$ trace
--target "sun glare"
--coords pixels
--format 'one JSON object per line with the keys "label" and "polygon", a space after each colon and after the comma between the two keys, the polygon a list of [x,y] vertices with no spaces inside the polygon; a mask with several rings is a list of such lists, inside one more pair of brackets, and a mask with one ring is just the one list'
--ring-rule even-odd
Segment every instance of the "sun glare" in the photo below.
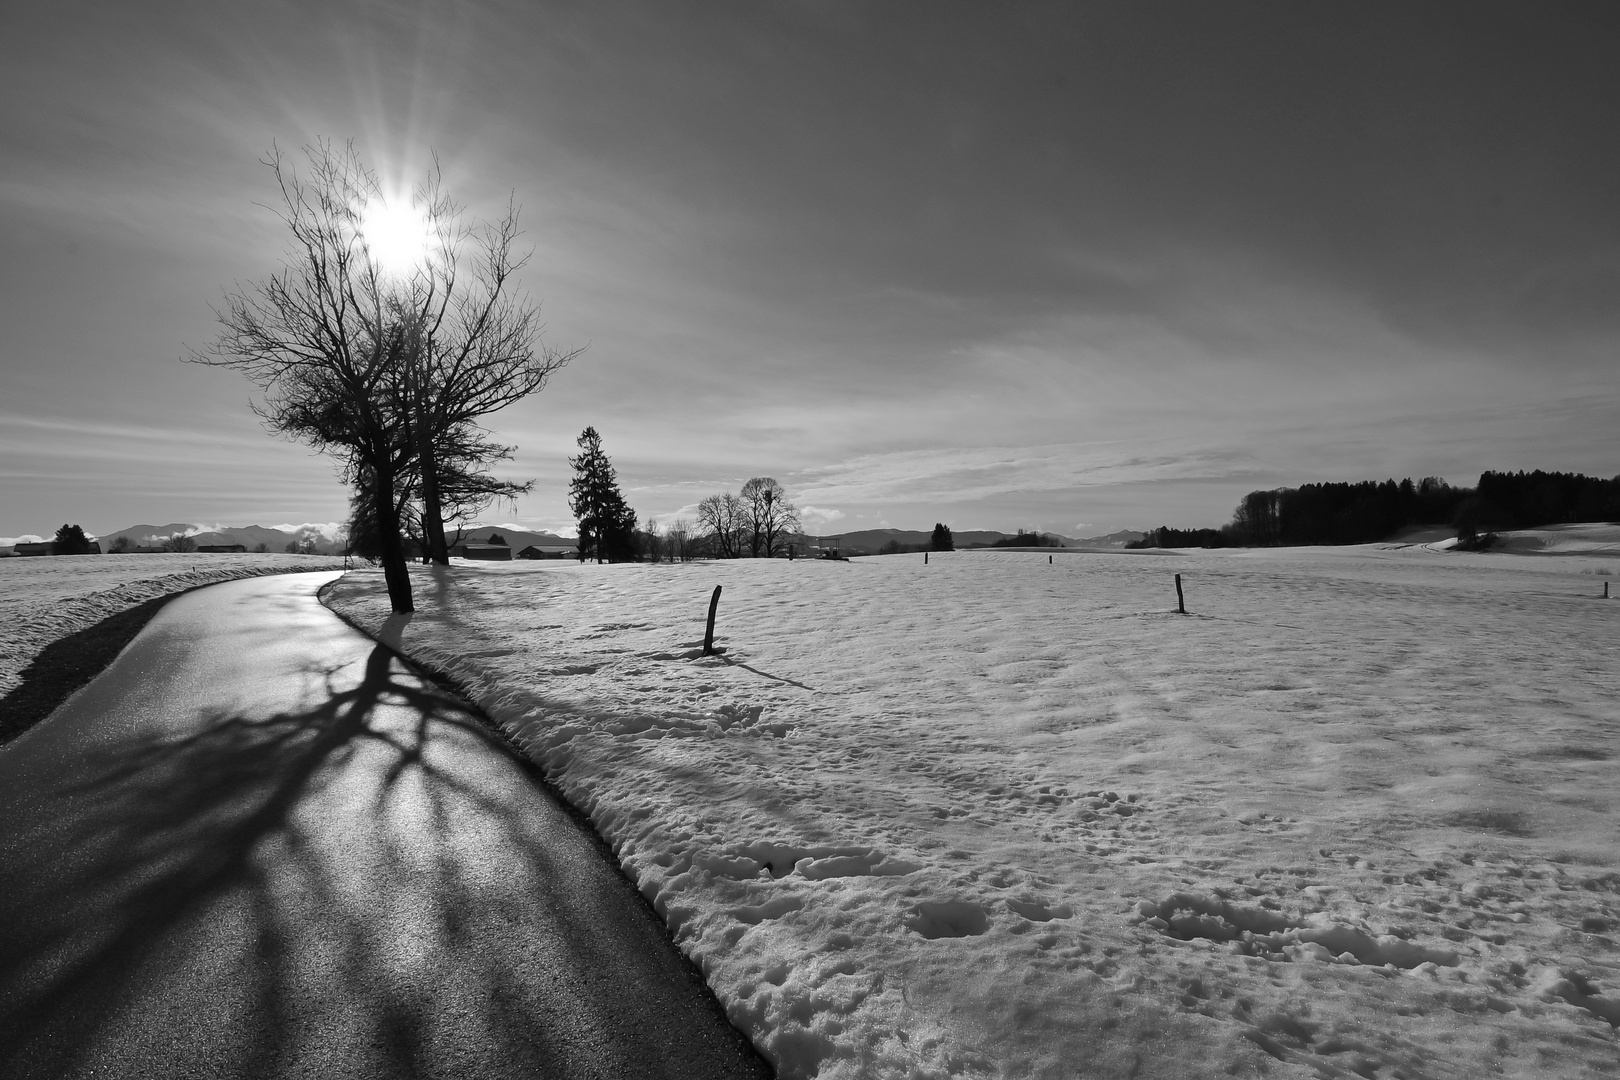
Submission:
{"label": "sun glare", "polygon": [[424,263],[430,249],[431,234],[425,218],[409,200],[386,201],[376,200],[368,205],[361,219],[361,230],[367,249],[384,271],[396,274],[406,273]]}

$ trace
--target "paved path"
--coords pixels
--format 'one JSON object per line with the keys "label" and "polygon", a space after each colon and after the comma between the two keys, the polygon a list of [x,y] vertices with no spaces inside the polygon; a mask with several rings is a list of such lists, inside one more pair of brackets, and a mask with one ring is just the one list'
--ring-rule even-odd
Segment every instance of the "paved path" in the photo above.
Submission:
{"label": "paved path", "polygon": [[597,843],[458,705],[319,605],[314,591],[334,575],[306,574],[222,583],[167,604],[106,672],[44,722],[0,751],[0,1077],[602,1077],[750,1077],[770,1075]]}

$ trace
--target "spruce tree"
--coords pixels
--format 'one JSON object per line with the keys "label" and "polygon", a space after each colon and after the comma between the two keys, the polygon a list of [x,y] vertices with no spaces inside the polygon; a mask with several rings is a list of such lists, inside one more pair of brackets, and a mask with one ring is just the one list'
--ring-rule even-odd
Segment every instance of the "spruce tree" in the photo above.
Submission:
{"label": "spruce tree", "polygon": [[59,555],[78,554],[87,554],[91,552],[91,542],[78,524],[64,524],[56,532],[54,539],[54,553]]}
{"label": "spruce tree", "polygon": [[601,438],[593,427],[587,427],[577,441],[583,453],[568,460],[576,473],[570,484],[570,507],[576,518],[579,536],[578,545],[580,562],[594,556],[597,562],[635,561],[636,555],[635,533],[636,515],[627,505],[618,487],[615,472],[608,458],[601,448]]}
{"label": "spruce tree", "polygon": [[936,523],[931,536],[930,547],[931,551],[954,551],[954,539],[950,528],[942,523]]}

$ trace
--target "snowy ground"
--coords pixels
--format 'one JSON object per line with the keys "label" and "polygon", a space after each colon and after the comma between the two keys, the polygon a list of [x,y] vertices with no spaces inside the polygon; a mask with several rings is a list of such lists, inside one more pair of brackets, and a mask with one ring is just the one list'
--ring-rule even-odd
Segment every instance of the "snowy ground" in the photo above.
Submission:
{"label": "snowy ground", "polygon": [[[854,560],[601,567],[554,563],[465,565],[419,577],[418,614],[390,620],[377,573],[349,574],[327,594],[335,609],[465,683],[597,825],[741,1026],[788,1077],[1350,1076],[1407,1078],[1612,1075],[1620,1066],[1620,663],[1620,601],[1599,598],[1620,567],[1613,554],[1461,554],[1395,546],[1253,552],[1073,554],[967,552]],[[719,659],[696,655],[710,590],[720,583]],[[1184,575],[1190,615],[1174,615],[1176,572]]]}
{"label": "snowy ground", "polygon": [[23,672],[45,646],[147,601],[209,583],[251,576],[294,571],[342,568],[343,559],[277,554],[225,554],[203,553],[0,558],[0,698],[18,687]]}

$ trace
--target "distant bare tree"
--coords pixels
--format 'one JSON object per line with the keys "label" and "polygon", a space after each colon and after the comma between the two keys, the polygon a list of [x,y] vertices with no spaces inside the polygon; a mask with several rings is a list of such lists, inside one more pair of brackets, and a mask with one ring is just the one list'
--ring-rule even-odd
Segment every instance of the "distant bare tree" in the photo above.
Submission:
{"label": "distant bare tree", "polygon": [[163,539],[160,544],[160,551],[174,553],[186,553],[196,551],[197,546],[195,540],[189,535],[177,532]]}
{"label": "distant bare tree", "polygon": [[648,515],[638,533],[638,538],[645,561],[655,563],[662,561],[665,554],[665,539],[661,534],[657,521],[653,516]]}
{"label": "distant bare tree", "polygon": [[684,518],[676,520],[666,527],[665,538],[666,548],[670,561],[688,562],[692,560],[696,553],[695,537],[691,523]]}
{"label": "distant bare tree", "polygon": [[733,493],[723,493],[704,498],[699,504],[697,511],[697,521],[707,540],[715,557],[725,559],[740,558],[746,545],[751,541],[747,506],[739,496]]}
{"label": "distant bare tree", "polygon": [[1281,506],[1284,489],[1249,492],[1240,502],[1234,514],[1231,529],[1241,544],[1252,546],[1264,546],[1277,544],[1280,538],[1281,526]]}
{"label": "distant bare tree", "polygon": [[748,481],[742,488],[741,501],[746,508],[750,552],[753,557],[773,558],[786,552],[786,537],[801,529],[797,510],[787,498],[785,491],[775,479],[768,477],[756,477]]}

